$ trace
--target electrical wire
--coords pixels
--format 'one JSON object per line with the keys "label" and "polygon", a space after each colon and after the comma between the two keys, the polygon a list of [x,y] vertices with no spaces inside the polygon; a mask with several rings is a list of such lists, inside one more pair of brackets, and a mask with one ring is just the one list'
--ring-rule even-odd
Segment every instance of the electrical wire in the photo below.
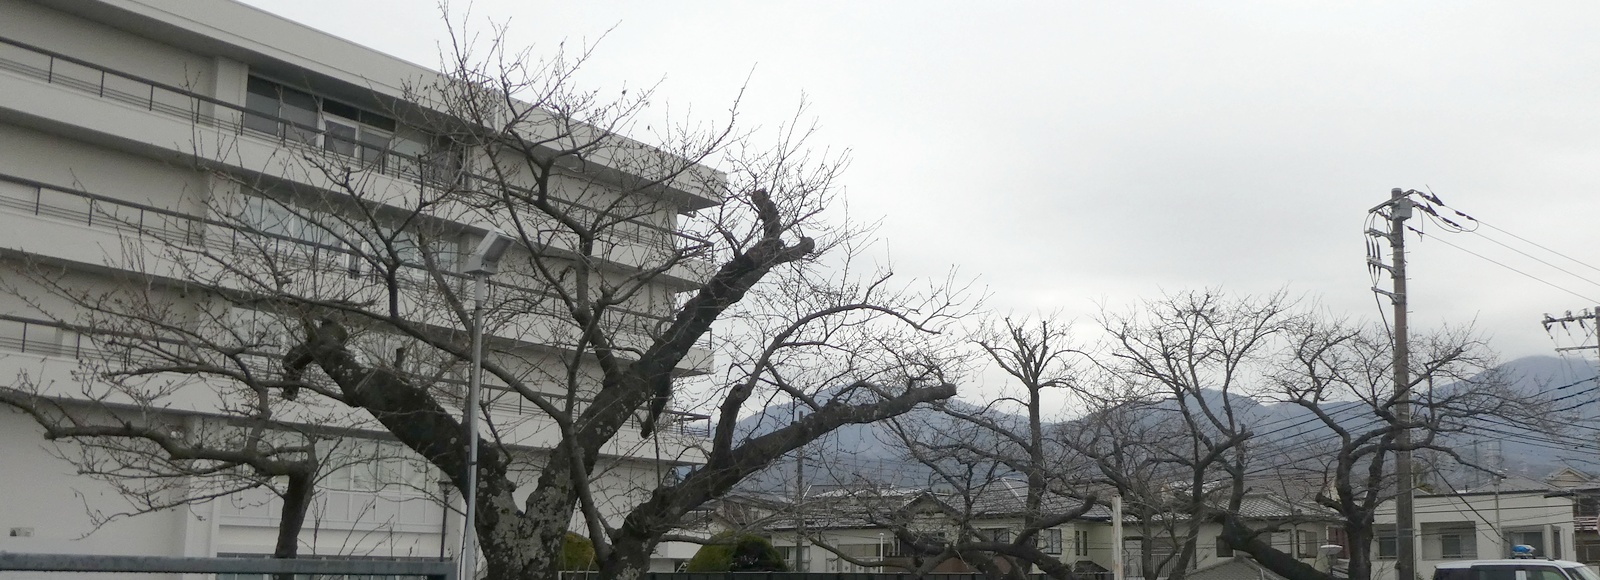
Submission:
{"label": "electrical wire", "polygon": [[[1596,300],[1556,284],[1514,268],[1508,265],[1444,240],[1434,235],[1431,239],[1489,262],[1533,280],[1590,302],[1600,302]],[[1427,237],[1425,233],[1408,225],[1407,229],[1421,236]]]}
{"label": "electrical wire", "polygon": [[[1423,196],[1428,202],[1449,210],[1458,216],[1472,222],[1476,226],[1470,229],[1463,228],[1458,225],[1459,231],[1470,233],[1478,233],[1477,225],[1484,226],[1507,235],[1518,240],[1587,268],[1600,272],[1600,268],[1582,261],[1504,229],[1474,217],[1446,204],[1436,195],[1431,191]],[[1425,213],[1430,213],[1434,218],[1443,219],[1435,212],[1429,212],[1425,209]]]}

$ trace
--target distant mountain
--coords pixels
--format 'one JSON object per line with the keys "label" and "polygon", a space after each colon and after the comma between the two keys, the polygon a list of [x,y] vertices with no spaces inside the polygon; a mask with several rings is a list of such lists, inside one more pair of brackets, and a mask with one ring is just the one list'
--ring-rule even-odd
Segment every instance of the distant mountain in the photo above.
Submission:
{"label": "distant mountain", "polygon": [[[1600,389],[1593,380],[1597,374],[1595,366],[1586,360],[1531,355],[1498,366],[1512,380],[1516,391],[1551,402],[1552,408],[1564,408],[1570,432],[1557,436],[1536,432],[1526,425],[1491,423],[1481,430],[1451,435],[1446,439],[1459,453],[1484,465],[1501,465],[1507,472],[1538,478],[1565,465],[1593,473],[1600,470],[1600,453],[1596,442],[1600,436]],[[806,448],[805,485],[814,488],[868,481],[905,486],[925,486],[929,479],[929,469],[905,458],[897,436],[886,424],[848,425]],[[1320,437],[1327,429],[1307,409],[1291,403],[1264,403],[1234,395],[1233,405],[1266,444],[1288,444]],[[797,415],[798,404],[790,403],[765,408],[761,413],[740,420],[735,429],[738,437],[770,432],[790,423]],[[747,483],[754,490],[791,493],[796,481],[796,459],[793,453]],[[953,429],[958,421],[933,409],[919,408],[903,416],[901,422],[935,430]],[[1322,408],[1349,427],[1373,420],[1354,403],[1333,402]],[[957,402],[958,407],[974,412],[978,408]],[[1477,477],[1472,473],[1458,473],[1449,477]],[[1222,397],[1218,391],[1206,396]]]}

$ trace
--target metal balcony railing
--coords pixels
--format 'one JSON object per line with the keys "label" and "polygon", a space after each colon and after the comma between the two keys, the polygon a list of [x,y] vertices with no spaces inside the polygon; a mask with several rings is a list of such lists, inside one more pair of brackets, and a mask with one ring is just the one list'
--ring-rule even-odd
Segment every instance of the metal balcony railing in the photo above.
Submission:
{"label": "metal balcony railing", "polygon": [[[133,350],[112,352],[98,347],[94,341],[95,331],[83,327],[42,319],[0,314],[0,350],[24,354],[82,360],[103,357],[115,357],[129,364],[139,365],[164,366],[180,361],[152,353]],[[666,410],[667,418],[660,424],[661,430],[701,437],[709,436],[709,419],[706,415],[676,410]],[[490,408],[521,415],[538,411],[534,405],[504,385],[485,384],[487,391],[501,393],[504,397],[486,396]],[[442,402],[462,407],[466,383],[463,379],[423,377],[437,385],[435,392],[441,394]],[[107,336],[122,336],[174,351],[187,348],[180,342],[120,333],[99,332]],[[252,372],[265,373],[274,370],[278,357],[246,354],[247,366]],[[642,427],[642,422],[636,414],[625,424],[635,429]],[[587,398],[576,398],[577,408],[582,409],[593,401]],[[559,400],[567,395],[548,392],[549,397]]]}
{"label": "metal balcony railing", "polygon": [[[533,195],[530,190],[467,171],[461,166],[458,155],[411,155],[384,148],[275,115],[257,111],[190,90],[121,71],[5,37],[0,37],[0,69],[116,102],[234,134],[278,141],[280,147],[299,147],[361,166],[363,169],[422,184],[445,185],[464,189],[488,191],[504,189],[523,195]],[[606,237],[627,240],[649,247],[678,243],[695,246],[706,245],[707,240],[670,228],[635,219],[621,219],[629,227],[612,227]],[[611,212],[565,199],[550,200],[578,212],[601,216]],[[267,122],[280,129],[272,133],[247,128],[246,118]],[[346,156],[330,150],[329,142],[358,153]]]}
{"label": "metal balcony railing", "polygon": [[[370,257],[352,249],[266,232],[242,230],[242,224],[193,216],[175,211],[87,192],[57,188],[25,178],[0,174],[0,183],[12,183],[32,191],[20,197],[0,194],[0,207],[104,229],[154,237],[173,245],[200,247],[222,254],[264,253],[286,265],[309,269],[321,275],[377,277],[377,273],[363,265]],[[643,336],[654,336],[663,325],[672,321],[670,316],[613,306],[612,311],[624,317],[617,328]],[[541,297],[540,309],[529,309],[528,313],[565,319],[569,315],[552,303],[560,297],[549,291],[493,280],[489,283],[494,290]],[[396,282],[403,288],[422,289],[431,276],[420,264],[403,264]],[[464,291],[468,277],[455,272],[444,272],[445,277],[453,282],[458,293]],[[352,263],[363,266],[352,270]]]}

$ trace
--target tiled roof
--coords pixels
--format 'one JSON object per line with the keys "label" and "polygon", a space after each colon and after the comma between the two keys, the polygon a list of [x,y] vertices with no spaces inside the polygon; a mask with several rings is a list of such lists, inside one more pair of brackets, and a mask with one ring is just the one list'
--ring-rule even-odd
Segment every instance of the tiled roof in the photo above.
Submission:
{"label": "tiled roof", "polygon": [[[1027,485],[1025,481],[1009,478],[1001,478],[966,493],[927,494],[924,498],[940,501],[958,513],[989,517],[1002,517],[1021,514],[1025,511],[1027,498]],[[1042,499],[1041,512],[1046,515],[1065,514],[1080,510],[1084,503],[1082,498],[1047,492]],[[1083,514],[1082,519],[1110,519],[1110,511],[1098,503]]]}
{"label": "tiled roof", "polygon": [[1234,558],[1217,563],[1207,567],[1189,572],[1185,577],[1189,580],[1285,580],[1285,578],[1267,569],[1248,557],[1242,556],[1235,556]]}
{"label": "tiled roof", "polygon": [[1310,517],[1325,516],[1330,518],[1336,517],[1336,513],[1325,507],[1317,504],[1306,502],[1293,502],[1277,496],[1268,494],[1251,494],[1245,496],[1238,511],[1240,516],[1251,519],[1285,519],[1299,517]]}

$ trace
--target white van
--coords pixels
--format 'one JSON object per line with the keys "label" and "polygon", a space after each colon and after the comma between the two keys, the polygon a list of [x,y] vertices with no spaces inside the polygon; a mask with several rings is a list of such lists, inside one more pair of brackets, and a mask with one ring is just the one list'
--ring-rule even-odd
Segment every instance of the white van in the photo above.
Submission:
{"label": "white van", "polygon": [[1526,559],[1502,559],[1500,560],[1481,560],[1441,563],[1435,569],[1433,580],[1600,580],[1600,576],[1583,563],[1560,560]]}

